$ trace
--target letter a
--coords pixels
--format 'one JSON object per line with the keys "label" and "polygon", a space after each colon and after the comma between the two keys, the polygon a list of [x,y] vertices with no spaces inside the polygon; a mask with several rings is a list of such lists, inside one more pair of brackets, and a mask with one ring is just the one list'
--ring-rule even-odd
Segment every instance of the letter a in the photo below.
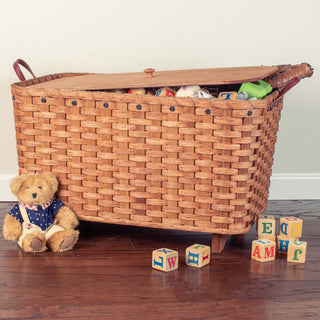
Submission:
{"label": "letter a", "polygon": [[253,253],[253,256],[258,258],[261,259],[260,250],[259,251],[259,246],[256,246]]}

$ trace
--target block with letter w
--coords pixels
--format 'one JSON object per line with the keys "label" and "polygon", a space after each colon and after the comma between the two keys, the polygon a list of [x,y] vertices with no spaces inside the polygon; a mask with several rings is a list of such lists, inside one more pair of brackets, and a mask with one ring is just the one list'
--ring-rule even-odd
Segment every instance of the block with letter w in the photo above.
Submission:
{"label": "block with letter w", "polygon": [[154,250],[152,256],[152,266],[155,270],[156,269],[167,272],[174,270],[178,268],[178,252],[170,249],[165,248],[161,248],[161,249]]}

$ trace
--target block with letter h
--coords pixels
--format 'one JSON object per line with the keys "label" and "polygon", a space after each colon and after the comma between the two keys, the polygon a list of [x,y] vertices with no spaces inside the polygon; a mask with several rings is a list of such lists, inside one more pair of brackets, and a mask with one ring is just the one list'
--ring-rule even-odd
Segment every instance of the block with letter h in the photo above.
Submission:
{"label": "block with letter h", "polygon": [[283,254],[287,254],[289,249],[289,245],[291,241],[299,240],[299,236],[300,238],[302,234],[302,228],[303,222],[302,220],[295,217],[282,217],[284,218],[280,218],[279,234],[277,238],[277,249],[278,253]]}
{"label": "block with letter h", "polygon": [[163,248],[155,250],[154,249],[152,256],[152,267],[155,269],[167,272],[172,271],[178,269],[178,252],[167,248]]}
{"label": "block with letter h", "polygon": [[186,249],[186,261],[185,261],[188,266],[192,266],[194,267],[201,268],[210,263],[210,251],[211,251],[209,246],[207,246],[199,244],[194,244]]}
{"label": "block with letter h", "polygon": [[277,252],[280,254],[284,254],[286,255],[288,253],[289,245],[290,242],[295,240],[299,240],[299,238],[297,237],[289,237],[281,235],[280,235],[278,236],[277,237]]}

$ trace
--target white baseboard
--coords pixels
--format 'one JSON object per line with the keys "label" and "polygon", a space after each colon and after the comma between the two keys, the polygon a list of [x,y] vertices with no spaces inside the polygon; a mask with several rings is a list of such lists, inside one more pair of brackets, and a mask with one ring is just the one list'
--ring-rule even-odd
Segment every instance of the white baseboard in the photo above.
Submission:
{"label": "white baseboard", "polygon": [[271,183],[269,193],[269,200],[290,200],[292,199],[297,200],[304,199],[308,200],[315,199],[320,199],[320,174],[273,174],[271,178]]}
{"label": "white baseboard", "polygon": [[[273,174],[271,178],[271,182],[269,200],[285,200],[316,199],[320,199],[320,174]],[[16,201],[16,197],[12,194],[9,185],[11,180],[16,174],[0,174],[0,201]]]}

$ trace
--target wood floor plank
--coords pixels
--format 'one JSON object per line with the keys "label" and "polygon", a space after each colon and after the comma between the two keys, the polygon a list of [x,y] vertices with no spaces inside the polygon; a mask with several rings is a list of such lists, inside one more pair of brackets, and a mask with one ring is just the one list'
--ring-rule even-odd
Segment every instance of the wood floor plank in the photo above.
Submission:
{"label": "wood floor plank", "polygon": [[[281,216],[297,216],[304,220],[302,240],[308,241],[306,264],[287,263],[285,257],[277,257],[274,262],[260,263],[250,259],[251,241],[257,238],[254,226],[246,235],[229,237],[225,250],[220,254],[213,254],[211,264],[201,269],[187,267],[184,263],[184,252],[187,246],[196,243],[210,244],[211,234],[132,227],[92,223],[82,223],[80,229],[81,235],[78,243],[73,251],[60,254],[49,252],[30,254],[22,252],[15,243],[4,240],[2,233],[3,219],[14,203],[0,203],[0,223],[1,227],[0,246],[0,319],[140,319],[283,319],[320,318],[320,266],[319,235],[320,221],[319,217],[320,201],[270,201],[266,213],[275,215],[277,219]],[[151,268],[151,255],[153,249],[167,247],[179,251],[179,269],[173,272],[165,273]]]}

